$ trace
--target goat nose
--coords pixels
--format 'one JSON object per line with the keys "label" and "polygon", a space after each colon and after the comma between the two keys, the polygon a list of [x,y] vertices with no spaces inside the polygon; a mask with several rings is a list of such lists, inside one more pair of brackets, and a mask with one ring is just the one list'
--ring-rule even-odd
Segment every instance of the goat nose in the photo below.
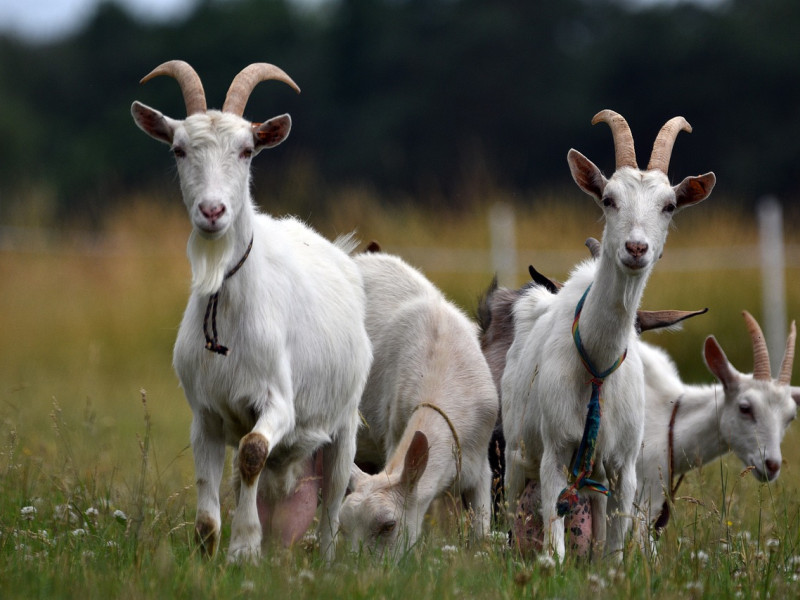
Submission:
{"label": "goat nose", "polygon": [[626,242],[625,247],[628,253],[634,258],[640,258],[647,252],[648,248],[648,244],[644,242],[632,242],[628,241],[630,242]]}
{"label": "goat nose", "polygon": [[199,204],[199,208],[201,212],[209,221],[214,222],[225,212],[225,207],[222,203],[211,201],[204,201]]}
{"label": "goat nose", "polygon": [[773,459],[765,459],[765,467],[767,470],[770,477],[774,476],[781,468],[780,462]]}

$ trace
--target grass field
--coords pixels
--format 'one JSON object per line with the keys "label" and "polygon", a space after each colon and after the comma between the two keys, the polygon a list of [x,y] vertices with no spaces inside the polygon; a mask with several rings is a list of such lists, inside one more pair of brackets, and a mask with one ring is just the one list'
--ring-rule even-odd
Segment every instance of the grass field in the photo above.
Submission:
{"label": "grass field", "polygon": [[[502,532],[484,542],[470,542],[461,526],[448,529],[435,522],[419,546],[395,567],[347,554],[330,567],[322,564],[311,540],[289,552],[273,548],[259,567],[226,567],[223,556],[206,563],[195,555],[192,540],[195,498],[188,434],[190,414],[171,367],[171,349],[188,291],[189,267],[183,251],[190,226],[176,200],[159,204],[140,202],[110,218],[101,236],[62,233],[29,240],[17,247],[0,246],[0,334],[0,598],[188,598],[205,597],[444,598],[569,597],[590,593],[604,597],[666,598],[703,597],[779,598],[800,596],[800,426],[791,427],[784,442],[784,466],[780,480],[768,486],[757,483],[734,458],[715,463],[688,478],[680,491],[673,522],[659,544],[659,560],[631,551],[622,565],[588,564],[570,559],[561,567],[523,559],[506,550]],[[646,308],[711,308],[709,314],[688,322],[682,332],[647,337],[669,349],[687,381],[710,381],[699,355],[704,337],[713,331],[738,369],[751,370],[751,347],[739,312],[745,308],[761,318],[760,276],[754,268],[732,269],[717,272],[656,269],[644,297]],[[461,215],[403,207],[390,209],[375,203],[367,193],[353,191],[332,199],[328,216],[302,215],[328,237],[355,229],[363,240],[378,239],[387,251],[405,248],[488,248],[487,205],[477,204]],[[527,210],[518,197],[516,234],[520,259],[557,278],[568,273],[537,263],[537,251],[576,250],[581,257],[584,237],[601,235],[600,211],[587,199],[567,206],[548,199]],[[724,208],[724,200],[713,199],[676,217],[664,260],[666,266],[670,251],[712,249],[756,242],[756,227],[749,216]],[[452,273],[427,264],[426,274],[469,313],[492,277],[490,271]],[[800,316],[800,274],[795,266],[787,270],[789,315]],[[224,512],[232,509],[229,489],[224,495]]]}

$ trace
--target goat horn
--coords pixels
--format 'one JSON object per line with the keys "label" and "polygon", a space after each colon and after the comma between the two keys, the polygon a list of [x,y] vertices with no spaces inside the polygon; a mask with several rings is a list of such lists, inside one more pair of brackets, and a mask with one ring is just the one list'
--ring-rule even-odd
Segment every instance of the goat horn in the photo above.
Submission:
{"label": "goat horn", "polygon": [[787,339],[785,352],[780,371],[778,380],[780,385],[789,385],[791,381],[795,348],[796,330],[795,322],[792,321],[789,335]]}
{"label": "goat horn", "polygon": [[754,359],[754,365],[753,378],[756,380],[771,380],[771,373],[770,362],[766,342],[759,324],[747,310],[742,313],[752,340]]}
{"label": "goat horn", "polygon": [[691,134],[692,128],[682,115],[671,119],[662,127],[654,143],[654,144],[647,170],[657,169],[667,174],[669,164],[673,147],[677,136],[680,131],[685,131]]}
{"label": "goat horn", "polygon": [[585,245],[589,250],[593,258],[599,258],[601,251],[601,244],[596,238],[590,237],[585,240]]}
{"label": "goat horn", "polygon": [[268,80],[278,80],[287,84],[300,94],[300,89],[295,83],[282,69],[267,63],[254,63],[245,68],[237,74],[228,90],[222,111],[242,116],[247,102],[253,90],[258,83]]}
{"label": "goat horn", "polygon": [[637,164],[633,139],[629,126],[624,118],[613,110],[606,109],[597,113],[592,120],[592,125],[602,122],[606,122],[611,128],[615,146],[616,165],[616,169],[627,166],[629,167],[638,168]]}
{"label": "goat horn", "polygon": [[207,109],[205,94],[201,81],[195,70],[186,62],[179,60],[173,60],[164,63],[157,67],[147,75],[141,79],[140,83],[144,83],[157,76],[162,75],[167,75],[177,80],[181,88],[183,94],[186,107],[187,116],[199,113],[204,113]]}

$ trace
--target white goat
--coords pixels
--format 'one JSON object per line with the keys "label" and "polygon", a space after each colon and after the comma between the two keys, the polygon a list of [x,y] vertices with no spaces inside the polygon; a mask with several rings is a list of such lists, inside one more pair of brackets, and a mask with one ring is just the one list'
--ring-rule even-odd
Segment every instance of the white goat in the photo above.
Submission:
{"label": "white goat", "polygon": [[[635,464],[643,434],[644,412],[644,385],[641,360],[637,352],[634,318],[648,277],[663,248],[673,213],[707,198],[716,180],[713,173],[687,179],[673,188],[666,175],[671,151],[678,131],[691,129],[682,116],[670,120],[658,134],[647,171],[637,169],[631,131],[622,116],[607,110],[596,114],[592,123],[604,121],[610,124],[615,142],[616,172],[607,180],[593,163],[574,149],[567,154],[574,181],[602,207],[606,221],[597,266],[588,261],[575,269],[557,296],[540,286],[533,286],[515,305],[515,338],[509,350],[502,385],[502,411],[506,442],[505,487],[509,506],[514,507],[527,479],[540,480],[546,551],[564,557],[564,522],[557,512],[557,502],[575,501],[581,486],[587,484],[601,491],[611,482],[608,553],[620,553],[628,527],[636,489]],[[615,364],[620,367],[604,381],[602,423],[594,448],[591,439],[580,469],[575,456],[584,435],[584,424],[588,424],[586,403],[597,387],[589,381],[601,382],[605,371]],[[606,495],[596,492],[590,496],[593,518],[593,537],[600,546],[606,539]],[[589,374],[576,347],[575,339],[594,372]],[[577,479],[570,483],[565,472],[574,465]],[[581,329],[573,335],[573,320]]]}
{"label": "white goat", "polygon": [[374,361],[360,406],[366,426],[359,431],[357,461],[383,467],[380,473],[368,475],[353,464],[349,493],[341,510],[341,532],[356,551],[362,545],[376,554],[396,557],[417,542],[426,511],[434,498],[449,490],[463,494],[469,508],[473,509],[476,534],[488,534],[491,477],[486,449],[498,412],[497,392],[477,341],[477,327],[421,274],[400,259],[391,255],[372,253],[355,257],[363,277],[367,300],[366,327],[373,345]]}
{"label": "white goat", "polygon": [[[668,497],[677,486],[674,479],[733,450],[761,481],[774,481],[780,473],[781,457],[780,445],[789,424],[795,417],[800,398],[800,387],[789,387],[794,354],[796,330],[792,322],[778,379],[769,378],[769,360],[760,327],[748,313],[744,313],[752,341],[760,379],[738,373],[728,361],[713,336],[708,337],[704,350],[704,361],[722,385],[692,385],[682,382],[674,363],[664,350],[639,340],[638,347],[643,366],[646,394],[644,438],[637,465],[636,505],[642,510],[643,542],[654,529],[656,535],[667,524],[670,514]],[[479,308],[482,347],[496,381],[501,380],[505,364],[505,353],[513,340],[513,305],[530,285],[518,290],[499,288],[493,283],[482,300]],[[520,500],[513,529],[516,546],[524,551],[541,549],[541,518],[532,512],[540,509],[538,483],[529,482]],[[638,311],[637,326],[643,330],[669,326],[704,311]],[[567,518],[572,543],[577,551],[586,551],[591,530],[591,517],[581,505]],[[548,280],[537,273],[539,281],[549,283],[551,292],[557,293],[560,284]]]}
{"label": "white goat", "polygon": [[[198,497],[196,536],[206,554],[213,555],[220,539],[220,488],[226,444],[234,446],[234,472],[237,503],[232,525],[228,560],[254,560],[259,556],[263,532],[276,534],[287,544],[304,533],[314,515],[319,482],[314,476],[314,454],[322,447],[321,551],[330,559],[334,550],[333,539],[354,453],[358,419],[357,407],[371,362],[371,347],[363,325],[365,301],[360,273],[348,254],[349,241],[332,244],[294,218],[278,220],[257,212],[250,193],[250,162],[255,153],[283,142],[290,132],[291,118],[286,114],[259,124],[241,118],[250,93],[258,82],[274,78],[300,90],[281,69],[260,62],[241,71],[231,84],[222,111],[206,110],[205,94],[196,72],[183,61],[170,61],[153,70],[143,81],[161,74],[176,78],[182,88],[188,117],[178,121],[136,101],[130,110],[138,126],[153,138],[171,145],[176,160],[183,198],[193,226],[187,250],[192,269],[192,290],[174,348],[174,366],[193,413],[191,433]],[[218,342],[217,330],[231,352]]]}
{"label": "white goat", "polygon": [[665,525],[669,515],[667,497],[674,489],[673,479],[732,450],[745,465],[753,467],[753,473],[761,482],[774,481],[779,475],[782,461],[781,442],[789,423],[795,418],[800,397],[800,387],[790,387],[796,334],[795,323],[792,322],[778,379],[772,379],[766,343],[757,321],[746,310],[743,314],[752,340],[754,357],[754,373],[750,375],[741,374],[730,363],[714,336],[709,336],[704,343],[703,357],[708,369],[719,380],[719,385],[692,385],[683,383],[673,362],[663,350],[642,342],[638,345],[644,367],[647,402],[644,441],[637,467],[638,482],[637,503],[646,516],[646,523],[660,529]]}

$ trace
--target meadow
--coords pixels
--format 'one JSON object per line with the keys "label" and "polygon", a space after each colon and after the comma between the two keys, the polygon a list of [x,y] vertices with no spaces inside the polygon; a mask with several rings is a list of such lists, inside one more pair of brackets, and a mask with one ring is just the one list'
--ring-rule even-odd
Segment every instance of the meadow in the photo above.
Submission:
{"label": "meadow", "polygon": [[[190,413],[171,367],[172,346],[188,292],[189,266],[184,253],[189,224],[177,199],[132,199],[108,218],[102,232],[29,230],[0,245],[0,445],[0,598],[194,598],[198,597],[449,598],[554,598],[590,594],[605,598],[779,598],[800,596],[800,425],[791,426],[785,440],[781,479],[769,485],[759,484],[733,456],[690,475],[680,489],[669,528],[659,542],[657,559],[631,549],[622,564],[590,563],[570,558],[562,565],[520,557],[506,548],[504,529],[484,541],[470,540],[459,514],[450,528],[433,516],[422,542],[396,565],[344,552],[332,566],[322,564],[311,535],[292,550],[268,549],[260,566],[226,566],[223,553],[210,562],[200,559],[193,543],[194,493],[191,449],[188,445]],[[710,308],[710,313],[687,322],[681,332],[645,335],[671,352],[687,382],[712,381],[699,356],[704,338],[713,331],[731,360],[742,372],[752,370],[752,351],[740,313],[743,308],[762,318],[759,271],[736,259],[736,250],[758,242],[754,217],[715,197],[677,216],[663,260],[651,278],[644,299],[645,308]],[[455,267],[430,259],[451,252],[489,249],[486,217],[490,201],[475,201],[460,214],[400,204],[389,208],[364,189],[335,194],[324,214],[300,214],[329,238],[355,229],[362,241],[378,240],[385,251],[399,253],[418,266],[470,315],[493,275],[489,262]],[[496,192],[491,199],[515,203],[519,285],[525,281],[527,263],[555,278],[566,278],[570,264],[586,256],[583,240],[603,233],[599,210],[586,198],[519,198]],[[800,268],[792,263],[786,269],[789,318],[800,316]],[[704,268],[702,259],[719,254],[730,257],[728,266]],[[223,496],[223,515],[232,509],[232,495],[227,484]],[[787,226],[786,242],[797,245],[800,237]],[[678,262],[689,260],[694,268],[684,271]],[[223,529],[223,550],[230,531]]]}

